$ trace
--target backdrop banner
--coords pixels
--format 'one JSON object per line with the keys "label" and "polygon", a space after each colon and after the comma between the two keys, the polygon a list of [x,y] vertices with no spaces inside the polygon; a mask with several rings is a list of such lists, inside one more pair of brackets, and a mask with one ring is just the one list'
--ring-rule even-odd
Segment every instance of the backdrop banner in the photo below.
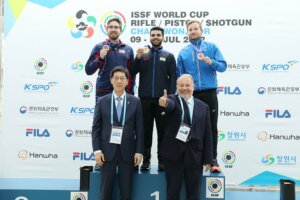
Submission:
{"label": "backdrop banner", "polygon": [[[79,179],[79,167],[96,164],[92,153],[91,132],[95,101],[95,84],[97,73],[91,76],[86,75],[84,67],[94,45],[105,40],[107,36],[105,29],[107,20],[113,17],[119,17],[123,23],[123,32],[120,37],[122,41],[133,47],[135,53],[138,48],[150,44],[150,29],[154,26],[162,26],[165,31],[165,40],[163,48],[173,53],[177,57],[180,49],[189,44],[185,24],[188,19],[196,19],[201,21],[205,40],[215,43],[220,49],[228,64],[227,71],[218,74],[219,120],[218,126],[219,130],[218,160],[225,175],[227,184],[263,184],[278,185],[279,178],[283,177],[292,179],[299,183],[300,106],[295,106],[300,99],[300,57],[299,50],[300,20],[299,3],[295,0],[277,1],[265,0],[241,1],[235,0],[215,1],[206,1],[186,0],[175,4],[169,1],[103,0],[5,0],[4,58],[2,98],[3,104],[0,138],[0,178],[26,178]],[[156,139],[152,153],[156,154]]]}

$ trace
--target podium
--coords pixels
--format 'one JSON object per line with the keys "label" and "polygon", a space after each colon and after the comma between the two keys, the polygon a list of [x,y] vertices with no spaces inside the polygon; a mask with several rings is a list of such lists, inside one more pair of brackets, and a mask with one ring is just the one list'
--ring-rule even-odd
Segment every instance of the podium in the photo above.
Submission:
{"label": "podium", "polygon": [[[160,172],[157,170],[157,166],[151,166],[151,170],[146,172],[140,171],[134,172],[133,182],[132,189],[132,200],[166,200],[166,183],[165,176],[164,172]],[[225,200],[225,177],[223,173],[216,173],[204,172],[203,174],[201,186],[201,200]],[[88,193],[88,200],[100,200],[100,181],[101,171],[95,170],[90,173],[90,187]],[[113,192],[113,200],[119,200],[119,189],[118,182],[116,179]],[[184,183],[181,192],[181,199],[184,200],[185,198],[185,190]],[[115,178],[118,179],[118,173]]]}

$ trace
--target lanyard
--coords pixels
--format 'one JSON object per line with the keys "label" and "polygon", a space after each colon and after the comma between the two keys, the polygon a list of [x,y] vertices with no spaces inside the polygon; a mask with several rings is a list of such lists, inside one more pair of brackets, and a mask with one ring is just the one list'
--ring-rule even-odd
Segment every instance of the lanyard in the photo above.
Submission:
{"label": "lanyard", "polygon": [[[123,105],[124,109],[123,114],[122,126],[124,126],[125,122],[126,112],[126,104],[127,106],[126,101],[126,94],[125,92]],[[113,105],[115,98],[114,100],[114,96],[112,92],[111,103],[111,123],[113,127]]]}
{"label": "lanyard", "polygon": [[184,113],[185,115],[184,110],[183,103],[181,97],[178,95],[181,107],[182,111],[182,114],[181,119],[183,123],[184,117]]}
{"label": "lanyard", "polygon": [[191,42],[190,43],[190,44],[194,50],[198,53],[202,53],[203,51],[202,47],[203,49],[203,42],[205,41],[201,40],[200,47],[201,48],[199,48]]}

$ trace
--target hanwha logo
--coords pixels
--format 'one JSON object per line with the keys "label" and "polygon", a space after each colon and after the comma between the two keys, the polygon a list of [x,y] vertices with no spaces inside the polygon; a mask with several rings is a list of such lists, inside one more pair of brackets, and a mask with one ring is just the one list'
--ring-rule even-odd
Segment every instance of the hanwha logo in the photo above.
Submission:
{"label": "hanwha logo", "polygon": [[79,192],[81,193],[75,192],[71,192],[71,200],[87,200],[87,193],[83,193]]}
{"label": "hanwha logo", "polygon": [[28,151],[24,150],[22,150],[18,153],[18,157],[23,160],[27,159],[28,157]]}
{"label": "hanwha logo", "polygon": [[15,199],[16,200],[28,200],[28,198],[23,196],[20,196]]}
{"label": "hanwha logo", "polygon": [[207,186],[210,192],[215,193],[217,193],[221,191],[223,187],[222,184],[222,182],[218,179],[212,179],[208,182]]}
{"label": "hanwha logo", "polygon": [[257,134],[257,139],[258,139],[264,142],[267,141],[268,137],[268,133],[264,131],[261,132]]}

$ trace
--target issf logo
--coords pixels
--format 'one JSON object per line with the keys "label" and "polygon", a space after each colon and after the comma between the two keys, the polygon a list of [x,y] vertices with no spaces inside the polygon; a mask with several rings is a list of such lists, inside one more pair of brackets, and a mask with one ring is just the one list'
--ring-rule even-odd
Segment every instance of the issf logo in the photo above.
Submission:
{"label": "issf logo", "polygon": [[87,200],[88,198],[88,193],[86,192],[71,192],[71,200]]}
{"label": "issf logo", "polygon": [[79,10],[76,14],[75,16],[72,16],[68,19],[67,24],[71,32],[72,37],[77,39],[82,37],[87,38],[91,38],[94,34],[94,28],[96,25],[96,19],[95,17],[90,15],[84,10]]}
{"label": "issf logo", "polygon": [[[82,82],[80,86],[80,89],[81,91],[84,95],[89,95],[93,90],[93,84],[89,81],[84,81],[86,82]],[[85,97],[87,96],[83,96]]]}
{"label": "issf logo", "polygon": [[291,118],[291,115],[289,111],[287,110],[281,111],[277,109],[266,109],[265,112],[265,118]]}
{"label": "issf logo", "polygon": [[221,191],[223,187],[222,183],[219,179],[213,178],[215,179],[210,179],[208,182],[207,186],[210,192],[215,193],[217,193]]}
{"label": "issf logo", "polygon": [[23,196],[18,196],[20,197],[15,198],[15,200],[28,200],[28,198]]}
{"label": "issf logo", "polygon": [[35,59],[34,63],[34,67],[37,72],[38,75],[43,75],[45,70],[46,70],[47,66],[47,62],[46,59],[42,58],[38,58],[36,59]]}
{"label": "issf logo", "polygon": [[267,154],[263,156],[262,155],[261,162],[265,165],[270,165],[274,164],[275,160],[274,156],[271,154]]}
{"label": "issf logo", "polygon": [[232,87],[228,86],[224,87],[225,86],[219,86],[217,89],[217,94],[223,93],[225,95],[241,95],[242,93],[239,87]]}
{"label": "issf logo", "polygon": [[234,152],[232,151],[225,151],[222,155],[222,161],[227,165],[231,165],[235,162],[236,158],[236,156]]}
{"label": "issf logo", "polygon": [[123,14],[118,11],[109,11],[105,13],[101,16],[100,21],[100,29],[104,35],[107,35],[107,23],[109,19],[113,18],[117,18],[121,21],[122,25],[122,32],[124,32],[126,28],[126,19]]}

